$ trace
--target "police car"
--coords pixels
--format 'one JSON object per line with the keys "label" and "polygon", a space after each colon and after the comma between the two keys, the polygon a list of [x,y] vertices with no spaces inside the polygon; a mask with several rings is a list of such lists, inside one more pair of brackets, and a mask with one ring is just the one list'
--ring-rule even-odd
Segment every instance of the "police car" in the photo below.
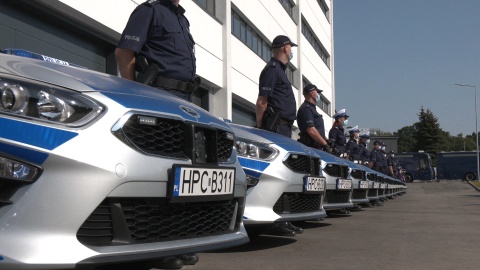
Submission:
{"label": "police car", "polygon": [[366,167],[360,164],[347,160],[343,161],[349,166],[349,173],[351,177],[353,189],[352,194],[352,203],[356,205],[361,204],[369,203],[368,195],[369,185],[369,181],[367,177]]}
{"label": "police car", "polygon": [[311,148],[314,151],[321,157],[321,165],[324,175],[326,178],[326,188],[324,202],[323,206],[326,211],[333,210],[349,209],[354,207],[352,200],[353,183],[349,173],[349,167],[344,158],[341,158],[317,149]]}
{"label": "police car", "polygon": [[233,130],[222,121],[196,106],[153,88],[113,76],[84,69],[56,59],[19,50],[8,50],[0,56],[0,269],[61,269],[133,261],[147,261],[166,256],[230,247],[248,242],[248,237],[242,223],[246,189],[246,178],[236,156]]}
{"label": "police car", "polygon": [[229,123],[236,136],[236,146],[239,161],[247,176],[247,186],[248,186],[244,216],[244,224],[251,233],[261,233],[262,224],[271,224],[277,221],[295,221],[318,220],[326,217],[326,213],[322,205],[323,196],[326,186],[325,178],[322,174],[320,166],[320,158],[308,147],[285,136],[259,129]]}

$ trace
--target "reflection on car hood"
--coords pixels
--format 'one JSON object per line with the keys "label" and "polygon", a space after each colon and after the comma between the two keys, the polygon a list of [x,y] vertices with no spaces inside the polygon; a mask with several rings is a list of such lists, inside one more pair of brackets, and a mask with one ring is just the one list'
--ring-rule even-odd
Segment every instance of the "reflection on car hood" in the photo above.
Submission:
{"label": "reflection on car hood", "polygon": [[348,166],[348,164],[344,158],[341,158],[326,152],[316,149],[313,150],[320,156],[322,161],[329,163],[334,163]]}
{"label": "reflection on car hood", "polygon": [[222,121],[201,108],[193,104],[178,98],[166,92],[138,83],[115,76],[86,69],[69,66],[22,57],[4,54],[0,54],[0,73],[9,74],[55,85],[81,92],[100,92],[127,108],[167,112],[168,113],[180,114],[185,120],[213,124],[229,130],[228,126]]}
{"label": "reflection on car hood", "polygon": [[236,137],[250,140],[266,144],[275,144],[290,152],[306,153],[312,155],[316,155],[311,149],[296,141],[292,139],[279,134],[256,128],[231,123],[227,124],[232,128],[234,132]]}

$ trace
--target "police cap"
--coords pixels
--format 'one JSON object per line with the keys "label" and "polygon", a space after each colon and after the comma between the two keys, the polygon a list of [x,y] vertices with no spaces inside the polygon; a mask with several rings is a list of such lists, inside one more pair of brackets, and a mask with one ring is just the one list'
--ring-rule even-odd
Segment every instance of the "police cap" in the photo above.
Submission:
{"label": "police cap", "polygon": [[298,46],[298,45],[292,42],[288,37],[283,35],[278,35],[280,36],[275,37],[272,43],[271,49],[272,48],[279,48],[285,46],[285,45]]}
{"label": "police cap", "polygon": [[310,93],[310,92],[315,90],[319,93],[320,93],[323,91],[319,89],[314,85],[312,84],[308,84],[304,87],[303,92],[304,95]]}

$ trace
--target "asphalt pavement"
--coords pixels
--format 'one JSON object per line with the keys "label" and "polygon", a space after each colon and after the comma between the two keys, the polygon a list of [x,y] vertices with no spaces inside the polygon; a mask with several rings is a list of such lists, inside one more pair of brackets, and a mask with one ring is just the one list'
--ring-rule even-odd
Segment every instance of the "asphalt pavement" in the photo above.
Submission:
{"label": "asphalt pavement", "polygon": [[388,201],[383,205],[363,209],[345,217],[331,216],[321,222],[300,222],[295,224],[304,228],[305,232],[294,237],[280,237],[264,235],[251,239],[250,243],[230,249],[198,254],[201,260],[194,266],[184,266],[182,270],[245,269],[372,269],[480,269],[480,193],[463,181],[442,181],[438,182],[409,183],[407,194]]}

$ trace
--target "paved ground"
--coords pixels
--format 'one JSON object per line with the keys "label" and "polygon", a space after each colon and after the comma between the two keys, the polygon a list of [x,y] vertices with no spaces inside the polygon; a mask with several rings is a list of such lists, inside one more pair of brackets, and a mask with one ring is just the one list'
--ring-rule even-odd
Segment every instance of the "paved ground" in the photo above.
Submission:
{"label": "paved ground", "polygon": [[227,250],[199,254],[201,260],[194,266],[185,266],[184,270],[223,269],[365,269],[373,270],[378,269],[480,269],[480,193],[465,182],[457,181],[446,182],[411,183],[407,194],[386,202],[384,206],[369,208],[355,212],[350,217],[330,217],[322,222],[306,222],[296,224],[305,227],[305,233],[292,238],[268,236],[262,236],[252,239],[249,244]]}

